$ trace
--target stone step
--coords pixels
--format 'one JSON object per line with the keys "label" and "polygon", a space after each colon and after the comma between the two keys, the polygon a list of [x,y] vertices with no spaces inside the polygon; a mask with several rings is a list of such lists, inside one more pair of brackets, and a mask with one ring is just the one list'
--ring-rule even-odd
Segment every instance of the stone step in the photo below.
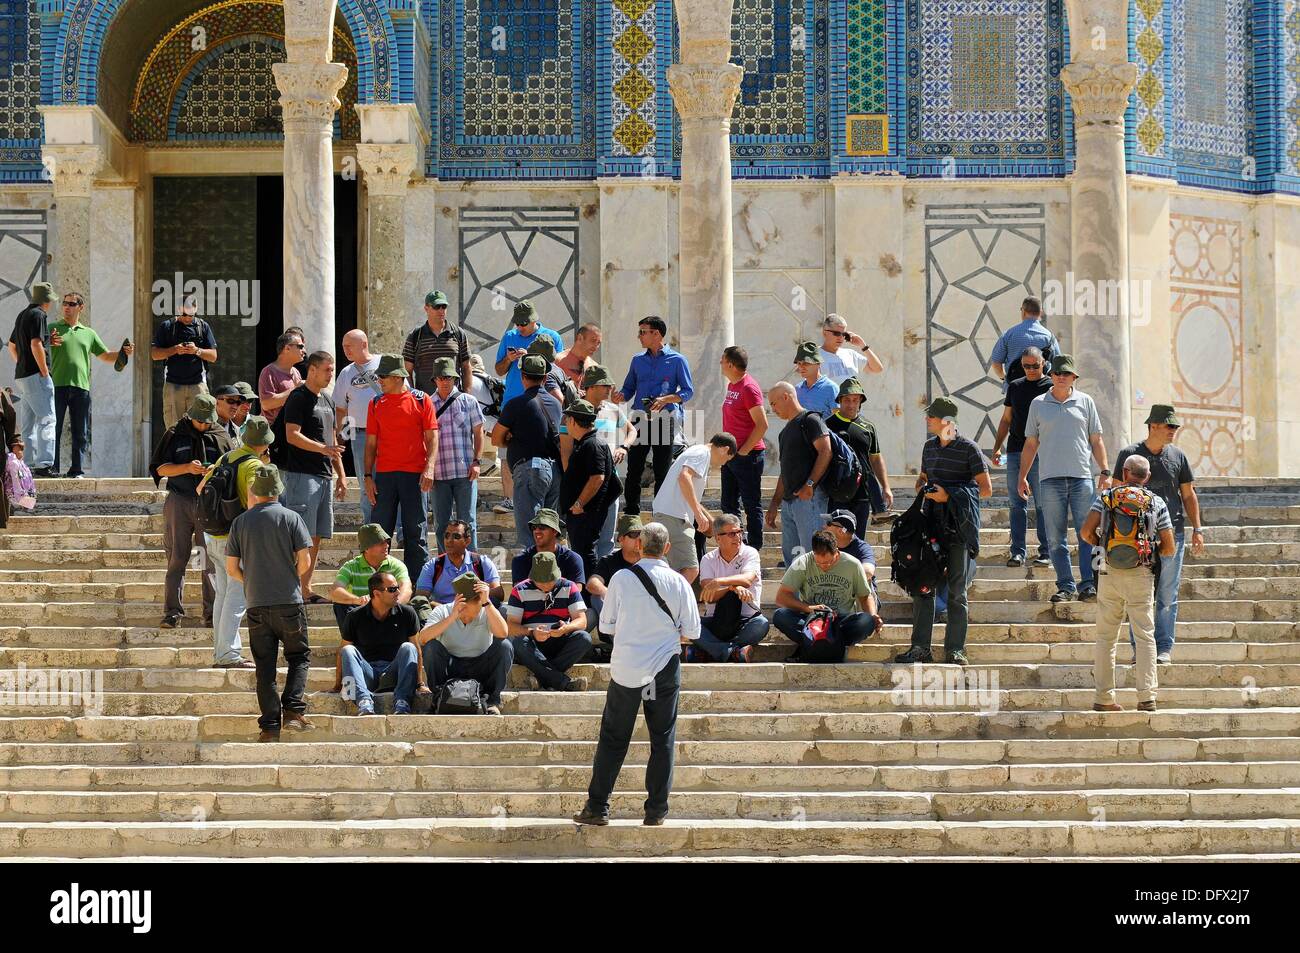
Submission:
{"label": "stone step", "polygon": [[1281,854],[1300,852],[1300,820],[1265,820],[1073,821],[769,821],[742,819],[692,820],[670,819],[663,827],[640,827],[639,796],[627,796],[638,804],[626,812],[636,823],[618,822],[603,828],[581,828],[566,818],[426,818],[342,821],[331,824],[313,820],[195,822],[193,811],[172,823],[155,820],[135,822],[81,821],[0,823],[0,852],[10,857],[205,856],[241,857],[284,856],[464,857],[665,856],[700,854],[950,856],[1187,856],[1230,853]]}

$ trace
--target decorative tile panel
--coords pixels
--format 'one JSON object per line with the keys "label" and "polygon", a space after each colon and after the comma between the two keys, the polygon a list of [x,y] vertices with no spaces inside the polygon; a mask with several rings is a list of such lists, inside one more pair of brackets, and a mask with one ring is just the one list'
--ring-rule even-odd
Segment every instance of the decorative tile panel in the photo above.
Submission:
{"label": "decorative tile panel", "polygon": [[995,438],[1003,400],[1002,383],[988,372],[993,346],[1005,328],[1019,320],[1021,302],[1026,295],[1041,295],[1045,276],[1045,206],[1041,204],[999,204],[991,205],[932,205],[925,210],[928,399],[947,395],[959,402],[962,433],[986,447]]}
{"label": "decorative tile panel", "polygon": [[1160,157],[1165,154],[1165,89],[1164,80],[1165,52],[1165,33],[1164,0],[1136,0],[1133,27],[1136,35],[1134,41],[1139,69],[1139,77],[1136,89],[1136,104],[1135,121],[1138,152],[1141,156]]}
{"label": "decorative tile panel", "polygon": [[847,0],[846,7],[847,28],[846,43],[847,75],[847,112],[852,113],[885,113],[888,107],[887,36],[887,0]]}
{"label": "decorative tile panel", "polygon": [[1064,60],[1062,0],[907,0],[907,138],[909,155],[917,158],[950,157],[958,159],[1038,159],[1064,156],[1064,94],[1058,77]]}
{"label": "decorative tile panel", "polygon": [[611,72],[612,89],[611,108],[613,128],[613,154],[617,156],[654,155],[655,124],[658,99],[655,86],[657,55],[655,39],[656,27],[656,12],[654,0],[612,0],[610,14],[612,43]]}
{"label": "decorative tile panel", "polygon": [[180,139],[220,137],[231,138],[265,138],[282,134],[282,111],[279,101],[279,93],[271,68],[273,64],[286,62],[284,46],[270,39],[249,38],[240,40],[213,51],[198,64],[177,93],[168,138]]}
{"label": "decorative tile panel", "polygon": [[846,154],[853,156],[878,156],[887,155],[889,150],[888,124],[889,118],[887,114],[879,115],[851,115],[846,118],[847,139]]}
{"label": "decorative tile panel", "polygon": [[[1231,476],[1244,474],[1244,432],[1242,276],[1241,224],[1232,220],[1176,214],[1170,215],[1170,309],[1173,333],[1173,402],[1183,423],[1177,441],[1198,476]],[[1151,402],[1164,402],[1162,396],[1151,395]]]}
{"label": "decorative tile panel", "polygon": [[1284,133],[1282,167],[1288,174],[1300,176],[1300,0],[1285,0],[1282,25],[1283,67],[1282,85],[1283,89],[1283,123]]}
{"label": "decorative tile panel", "polygon": [[1180,166],[1253,177],[1253,118],[1250,107],[1252,60],[1250,0],[1171,0],[1172,34],[1179,39],[1171,50],[1174,150]]}
{"label": "decorative tile panel", "polygon": [[40,165],[41,118],[39,112],[41,85],[41,23],[35,0],[0,0],[0,168],[10,165],[27,166]]}

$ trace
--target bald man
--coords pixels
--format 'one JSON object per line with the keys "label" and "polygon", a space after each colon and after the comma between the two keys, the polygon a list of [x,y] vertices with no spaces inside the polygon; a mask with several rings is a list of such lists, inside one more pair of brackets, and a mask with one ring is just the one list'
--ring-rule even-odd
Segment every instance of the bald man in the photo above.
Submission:
{"label": "bald man", "polygon": [[333,392],[340,439],[350,444],[355,474],[359,481],[362,525],[371,523],[371,506],[364,489],[364,452],[366,440],[367,413],[370,400],[380,393],[377,375],[379,355],[372,355],[369,350],[367,334],[360,330],[351,330],[342,339],[343,352],[350,362],[338,375]]}

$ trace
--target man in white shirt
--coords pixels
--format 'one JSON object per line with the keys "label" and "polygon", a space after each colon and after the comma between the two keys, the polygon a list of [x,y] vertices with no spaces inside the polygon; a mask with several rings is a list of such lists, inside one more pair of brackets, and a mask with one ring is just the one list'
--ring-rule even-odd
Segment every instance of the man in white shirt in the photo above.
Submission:
{"label": "man in white shirt", "polygon": [[856,376],[864,370],[868,373],[880,373],[884,365],[861,336],[848,330],[846,320],[837,313],[829,313],[824,320],[822,328],[823,342],[820,354],[822,360],[821,373],[838,387],[845,380]]}
{"label": "man in white shirt", "polygon": [[365,491],[364,457],[369,400],[381,394],[377,374],[379,355],[372,355],[368,347],[368,339],[365,331],[353,330],[344,335],[342,342],[344,354],[351,362],[338,374],[332,395],[336,407],[337,425],[340,439],[349,442],[358,484],[363,525],[371,523],[372,506]]}
{"label": "man in white shirt", "polygon": [[[646,773],[647,796],[643,823],[647,826],[661,826],[667,814],[674,762],[675,729],[680,681],[679,646],[700,637],[700,620],[692,586],[663,560],[671,548],[667,527],[652,521],[641,530],[642,558],[634,567],[617,571],[609,582],[599,625],[601,631],[615,636],[610,668],[610,678],[586,805],[574,819],[578,824],[608,825],[609,800],[626,755],[639,711],[643,704],[651,750]],[[657,590],[658,598],[650,593],[648,586]]]}
{"label": "man in white shirt", "polygon": [[736,457],[737,444],[733,435],[724,432],[715,434],[708,443],[689,447],[678,456],[669,469],[653,501],[653,519],[667,527],[672,545],[668,559],[669,566],[680,573],[690,583],[699,575],[699,556],[695,543],[695,530],[707,535],[713,519],[701,502],[710,466],[719,467]]}
{"label": "man in white shirt", "polygon": [[700,601],[704,604],[700,638],[696,645],[683,647],[682,658],[685,662],[721,661],[750,662],[753,648],[767,635],[770,623],[760,612],[762,585],[761,565],[758,550],[742,543],[743,533],[739,517],[732,514],[721,514],[713,520],[713,534],[718,546],[700,561]]}

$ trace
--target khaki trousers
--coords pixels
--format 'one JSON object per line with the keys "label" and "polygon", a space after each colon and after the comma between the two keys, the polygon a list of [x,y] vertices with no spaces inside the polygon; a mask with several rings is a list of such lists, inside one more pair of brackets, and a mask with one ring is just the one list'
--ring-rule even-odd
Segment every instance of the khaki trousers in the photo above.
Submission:
{"label": "khaki trousers", "polygon": [[1115,703],[1115,661],[1117,643],[1125,617],[1132,625],[1136,646],[1136,689],[1139,702],[1155,700],[1157,684],[1156,663],[1156,646],[1154,636],[1154,576],[1146,567],[1126,570],[1109,569],[1100,577],[1098,591],[1094,672],[1097,704],[1107,705]]}
{"label": "khaki trousers", "polygon": [[209,393],[206,384],[202,383],[191,385],[179,385],[163,382],[162,409],[165,428],[169,429],[173,426],[187,413],[191,403],[197,395]]}

